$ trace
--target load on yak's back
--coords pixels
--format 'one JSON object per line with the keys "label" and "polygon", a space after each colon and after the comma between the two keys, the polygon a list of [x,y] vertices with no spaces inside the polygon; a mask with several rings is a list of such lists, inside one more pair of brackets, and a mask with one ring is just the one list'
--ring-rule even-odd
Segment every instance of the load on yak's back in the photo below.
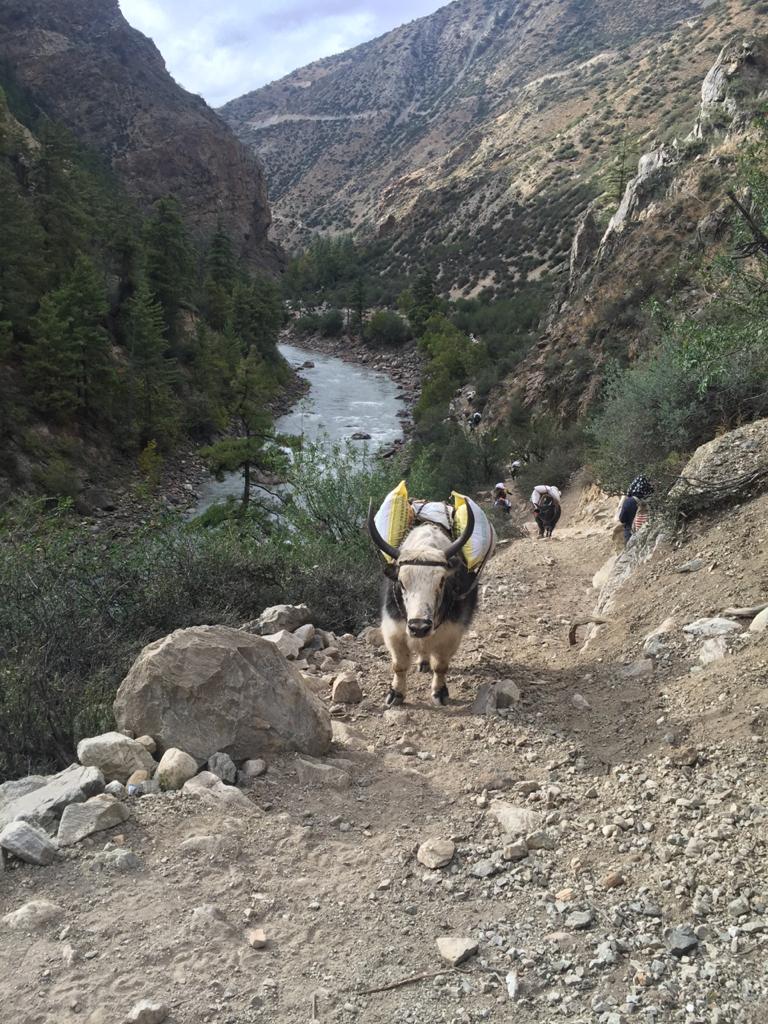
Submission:
{"label": "load on yak's back", "polygon": [[495,533],[483,510],[469,497],[453,491],[450,502],[410,500],[404,481],[386,497],[376,514],[369,508],[368,528],[371,537],[386,561],[384,572],[389,581],[385,587],[382,615],[382,634],[392,660],[394,676],[386,701],[388,706],[404,703],[407,673],[415,657],[420,671],[432,671],[432,701],[438,705],[447,705],[449,696],[445,678],[448,667],[474,614],[478,598],[477,587],[479,576],[495,545]]}

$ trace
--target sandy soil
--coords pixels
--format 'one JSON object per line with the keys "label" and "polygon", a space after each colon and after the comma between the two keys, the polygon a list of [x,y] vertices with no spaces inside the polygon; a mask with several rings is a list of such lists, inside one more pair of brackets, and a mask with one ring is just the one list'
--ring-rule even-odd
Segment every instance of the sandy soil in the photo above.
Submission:
{"label": "sandy soil", "polygon": [[[680,624],[729,604],[751,604],[765,594],[766,499],[759,499],[736,518],[713,517],[694,526],[678,548],[667,545],[624,586],[607,626],[584,648],[567,644],[568,623],[594,608],[593,575],[611,553],[609,503],[568,507],[554,539],[509,541],[486,569],[481,610],[449,677],[453,703],[441,710],[428,704],[429,676],[412,675],[408,705],[383,711],[390,670],[384,653],[353,637],[341,641],[342,654],[358,664],[366,699],[343,714],[347,740],[328,761],[340,767],[342,788],[299,784],[292,755],[273,761],[251,790],[254,814],[235,817],[179,794],[131,799],[131,818],[116,836],[103,833],[49,868],[20,867],[0,874],[0,916],[30,899],[49,899],[62,908],[59,921],[32,935],[0,929],[0,1020],[9,1024],[121,1024],[135,1000],[152,997],[168,1004],[173,1024],[334,1021],[384,1024],[479,1021],[722,1024],[757,1024],[768,1019],[766,880],[765,674],[768,636],[733,640],[734,654],[699,672],[696,643],[675,632],[653,675],[631,676],[644,636],[672,613]],[[497,797],[540,814],[528,857],[504,860],[505,840],[489,806]],[[479,683],[510,678],[521,688],[521,701],[501,714],[479,717],[469,710]],[[414,857],[419,844],[431,837],[452,839],[457,850],[449,866],[430,871]],[[460,968],[448,969],[435,944],[444,935],[471,937],[480,949]],[[97,865],[96,858],[108,839],[135,852],[141,867],[123,874]],[[670,927],[694,927],[697,945],[686,957],[670,951]],[[699,553],[716,568],[680,575],[672,569]],[[252,926],[265,929],[267,948],[250,949],[245,934]]]}

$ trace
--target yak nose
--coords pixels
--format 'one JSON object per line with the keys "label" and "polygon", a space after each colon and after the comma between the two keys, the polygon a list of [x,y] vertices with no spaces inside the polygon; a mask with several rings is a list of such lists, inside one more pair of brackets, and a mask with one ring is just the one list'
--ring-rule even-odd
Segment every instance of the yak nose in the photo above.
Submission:
{"label": "yak nose", "polygon": [[431,619],[409,619],[407,623],[408,629],[411,635],[418,638],[422,638],[427,636],[431,632],[433,623]]}

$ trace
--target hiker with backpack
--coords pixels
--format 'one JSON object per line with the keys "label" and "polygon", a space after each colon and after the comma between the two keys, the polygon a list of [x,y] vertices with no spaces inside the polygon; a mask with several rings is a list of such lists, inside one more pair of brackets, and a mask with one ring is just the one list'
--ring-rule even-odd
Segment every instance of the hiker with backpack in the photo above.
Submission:
{"label": "hiker with backpack", "polygon": [[640,475],[633,479],[624,496],[617,511],[618,522],[623,526],[624,541],[625,545],[631,537],[633,532],[637,532],[648,520],[648,508],[646,500],[655,490],[647,477]]}

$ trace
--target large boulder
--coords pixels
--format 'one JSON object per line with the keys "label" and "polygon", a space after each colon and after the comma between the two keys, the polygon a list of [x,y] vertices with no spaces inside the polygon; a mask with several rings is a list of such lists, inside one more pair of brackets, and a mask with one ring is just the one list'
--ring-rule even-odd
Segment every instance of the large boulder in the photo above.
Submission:
{"label": "large boulder", "polygon": [[119,728],[155,737],[160,752],[176,746],[202,763],[219,750],[238,761],[282,750],[295,750],[317,756],[330,750],[331,736],[330,716],[320,701],[311,693],[274,644],[247,632],[222,626],[200,626],[176,631],[144,648],[118,690],[113,709]]}
{"label": "large boulder", "polygon": [[46,779],[44,785],[35,788],[17,797],[0,808],[0,829],[4,828],[10,821],[23,820],[41,826],[49,831],[54,829],[65,807],[73,803],[80,803],[104,790],[104,776],[97,768],[72,765],[67,769]]}
{"label": "large boulder", "polygon": [[762,493],[768,485],[768,417],[726,433],[699,447],[684,468],[668,495],[678,512],[689,516],[716,506]]}
{"label": "large boulder", "polygon": [[96,832],[105,830],[121,824],[129,818],[129,812],[126,806],[109,794],[102,793],[80,804],[73,804],[65,808],[58,830],[57,839],[60,846],[68,846],[73,845]]}
{"label": "large boulder", "polygon": [[8,824],[0,833],[0,848],[6,851],[21,860],[34,865],[48,865],[58,856],[58,848],[42,829],[23,821],[15,821]]}
{"label": "large boulder", "polygon": [[101,770],[107,782],[118,781],[124,784],[135,771],[146,771],[151,776],[156,766],[152,756],[143,744],[121,733],[113,731],[94,737],[81,740],[77,748],[78,759],[83,765],[96,767]]}

